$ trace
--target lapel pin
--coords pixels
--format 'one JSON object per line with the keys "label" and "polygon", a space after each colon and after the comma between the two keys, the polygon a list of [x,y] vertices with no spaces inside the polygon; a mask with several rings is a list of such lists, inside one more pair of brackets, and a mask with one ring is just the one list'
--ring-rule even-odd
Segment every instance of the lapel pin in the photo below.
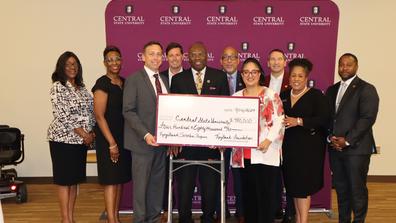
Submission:
{"label": "lapel pin", "polygon": [[208,85],[210,82],[210,80],[207,80]]}
{"label": "lapel pin", "polygon": [[239,86],[242,86],[242,83],[239,83]]}
{"label": "lapel pin", "polygon": [[353,88],[356,88],[356,85],[352,85]]}

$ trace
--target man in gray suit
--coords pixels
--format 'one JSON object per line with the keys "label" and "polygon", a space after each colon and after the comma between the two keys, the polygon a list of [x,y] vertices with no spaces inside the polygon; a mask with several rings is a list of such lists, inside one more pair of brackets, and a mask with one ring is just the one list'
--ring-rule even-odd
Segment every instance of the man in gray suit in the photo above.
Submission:
{"label": "man in gray suit", "polygon": [[368,207],[368,190],[366,184],[371,154],[375,152],[375,145],[372,128],[375,122],[377,116],[379,104],[379,98],[375,87],[369,83],[361,79],[356,75],[358,67],[358,60],[356,56],[347,52],[339,58],[338,72],[341,78],[341,81],[329,87],[326,94],[330,102],[332,113],[332,118],[330,126],[330,135],[328,139],[330,143],[329,153],[330,155],[330,165],[333,175],[333,183],[337,193],[337,197],[340,223],[350,223],[352,211],[354,218],[352,222],[357,223],[364,223]]}
{"label": "man in gray suit", "polygon": [[143,54],[144,68],[129,76],[125,82],[123,100],[123,113],[125,120],[125,148],[131,151],[132,157],[133,198],[134,223],[149,223],[158,222],[162,205],[162,200],[164,191],[165,173],[165,166],[166,148],[158,145],[154,136],[156,120],[156,105],[157,95],[161,93],[168,93],[169,89],[167,76],[159,75],[159,68],[162,62],[162,47],[160,43],[152,41],[143,46]]}

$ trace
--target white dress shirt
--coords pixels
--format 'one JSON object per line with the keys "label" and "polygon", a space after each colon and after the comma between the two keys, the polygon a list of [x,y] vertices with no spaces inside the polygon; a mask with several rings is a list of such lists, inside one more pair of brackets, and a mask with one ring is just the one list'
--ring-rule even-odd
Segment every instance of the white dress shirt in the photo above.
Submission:
{"label": "white dress shirt", "polygon": [[341,80],[339,89],[338,90],[338,91],[335,103],[336,103],[336,108],[338,108],[337,102],[340,102],[342,98],[338,98],[341,96],[340,95],[341,91],[342,87],[341,87],[343,83],[344,85],[345,83],[346,87],[344,91],[342,96],[341,97],[343,97],[343,96],[348,88],[350,84],[353,80],[354,79],[355,79],[357,75],[356,75],[351,78],[345,81],[343,81]]}
{"label": "white dress shirt", "polygon": [[270,78],[269,87],[271,89],[277,93],[278,94],[280,94],[283,80],[284,74],[283,72],[280,76],[276,77],[271,74]]}
{"label": "white dress shirt", "polygon": [[151,83],[153,87],[156,94],[157,96],[157,92],[155,83],[155,79],[154,74],[158,74],[159,76],[159,80],[161,85],[161,89],[163,94],[167,94],[168,93],[167,89],[164,84],[161,78],[160,77],[159,72],[155,72],[149,69],[148,67],[144,66],[144,68],[146,72],[147,73]]}
{"label": "white dress shirt", "polygon": [[[197,75],[195,75],[199,72],[194,69],[195,68],[190,68],[192,69],[193,78],[195,83],[199,82],[198,81]],[[201,74],[201,78],[203,82],[204,85],[204,82],[205,78],[204,80],[206,69],[206,65],[200,72],[202,75]]]}

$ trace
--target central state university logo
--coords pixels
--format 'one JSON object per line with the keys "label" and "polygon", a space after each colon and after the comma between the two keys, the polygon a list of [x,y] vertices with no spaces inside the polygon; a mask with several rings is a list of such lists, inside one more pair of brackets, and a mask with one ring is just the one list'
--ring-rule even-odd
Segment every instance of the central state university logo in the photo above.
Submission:
{"label": "central state university logo", "polygon": [[295,43],[293,42],[289,42],[287,45],[288,52],[289,51],[291,52],[294,51],[295,47]]}
{"label": "central state university logo", "polygon": [[320,11],[320,7],[318,6],[313,6],[312,9],[312,14],[315,15],[319,15]]}
{"label": "central state university logo", "polygon": [[248,51],[249,47],[249,43],[247,42],[242,42],[241,45],[241,50],[245,52]]}
{"label": "central state university logo", "polygon": [[288,52],[285,52],[286,59],[288,62],[296,58],[304,58],[304,53],[302,52],[295,52],[296,48],[296,43],[294,42],[288,42],[287,44],[287,48]]}
{"label": "central state university logo", "polygon": [[143,16],[139,15],[131,15],[134,14],[134,9],[133,5],[126,5],[125,4],[124,9],[125,14],[121,15],[114,15],[113,18],[113,24],[116,25],[144,25],[145,21],[145,19]]}
{"label": "central state university logo", "polygon": [[125,8],[125,13],[128,14],[132,14],[133,12],[133,6],[131,5],[126,5]]}
{"label": "central state university logo", "polygon": [[177,5],[173,5],[171,8],[172,13],[175,14],[175,15],[180,13],[180,7]]}
{"label": "central state university logo", "polygon": [[219,13],[220,14],[222,15],[226,14],[227,10],[227,7],[224,5],[220,5],[218,9]]}
{"label": "central state university logo", "polygon": [[265,8],[265,12],[267,15],[271,15],[273,12],[273,7],[271,6],[266,6]]}

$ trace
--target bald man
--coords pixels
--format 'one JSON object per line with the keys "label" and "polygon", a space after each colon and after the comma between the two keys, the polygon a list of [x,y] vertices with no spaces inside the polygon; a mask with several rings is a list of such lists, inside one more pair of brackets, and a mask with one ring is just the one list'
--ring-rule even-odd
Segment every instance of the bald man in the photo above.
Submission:
{"label": "bald man", "polygon": [[[192,206],[192,200],[197,176],[201,189],[201,204],[202,210],[201,223],[210,223],[214,222],[214,215],[216,204],[216,195],[220,186],[220,177],[218,173],[207,167],[195,165],[182,168],[176,174],[178,187],[179,222],[186,223],[193,223],[191,210]],[[225,73],[221,71],[207,66],[207,50],[203,43],[196,42],[190,47],[188,55],[191,68],[178,74],[173,77],[171,87],[171,93],[182,94],[208,95],[229,96],[229,91],[227,77]],[[221,157],[218,150],[205,147],[190,147],[184,146],[177,158],[188,160],[217,160]],[[218,169],[220,165],[213,165]],[[191,109],[200,109],[198,106]]]}

